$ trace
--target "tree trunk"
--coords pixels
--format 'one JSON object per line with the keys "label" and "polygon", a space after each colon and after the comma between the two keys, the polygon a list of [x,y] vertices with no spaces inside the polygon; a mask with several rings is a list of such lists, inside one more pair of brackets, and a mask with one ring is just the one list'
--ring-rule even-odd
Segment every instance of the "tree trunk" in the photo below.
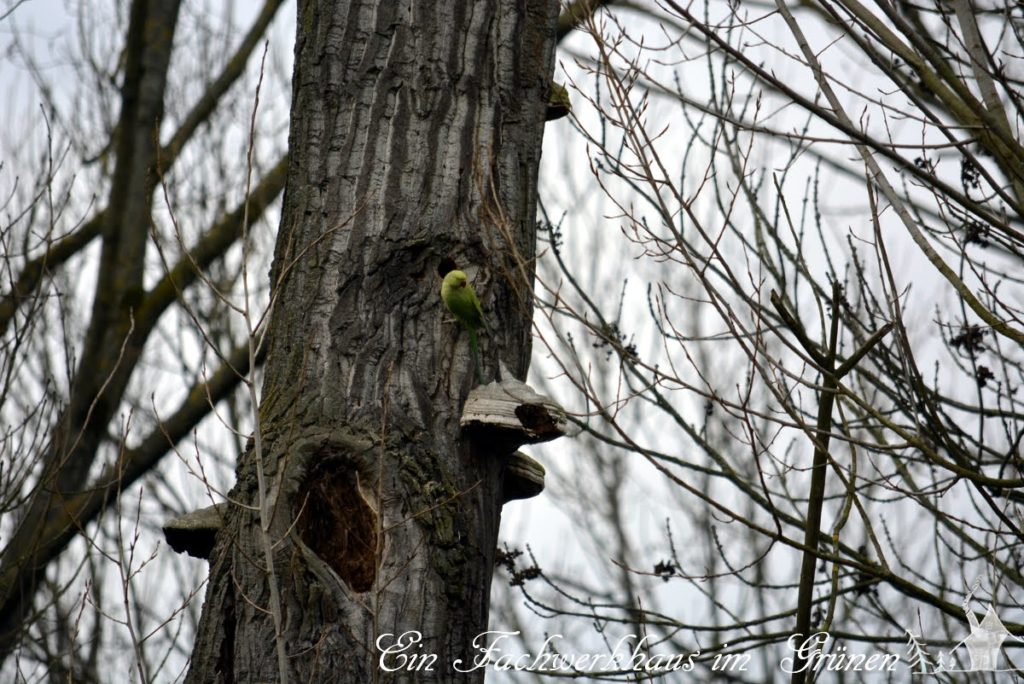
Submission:
{"label": "tree trunk", "polygon": [[[451,681],[474,664],[474,637],[487,629],[489,590],[500,516],[500,480],[506,456],[459,435],[460,408],[475,379],[466,335],[441,306],[439,273],[455,264],[468,272],[483,303],[491,331],[480,339],[486,376],[495,377],[499,359],[522,378],[529,362],[536,183],[558,3],[551,0],[394,1],[359,2],[300,0],[290,140],[289,176],[272,274],[273,298],[258,439],[240,464],[231,500],[253,507],[232,506],[211,558],[211,576],[188,682],[280,681],[271,586],[276,578],[287,675],[299,681]],[[409,631],[423,638],[403,654],[381,658],[381,647],[392,647]],[[273,545],[274,577],[269,576],[261,533],[265,527]],[[267,502],[261,528],[258,475],[261,461]],[[464,677],[481,682],[483,668]]]}

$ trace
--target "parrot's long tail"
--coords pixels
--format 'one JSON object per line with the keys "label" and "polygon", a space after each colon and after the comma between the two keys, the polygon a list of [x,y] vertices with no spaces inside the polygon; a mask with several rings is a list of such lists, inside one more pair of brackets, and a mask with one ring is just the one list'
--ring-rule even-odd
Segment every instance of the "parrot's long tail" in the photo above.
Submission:
{"label": "parrot's long tail", "polygon": [[474,364],[478,382],[480,384],[484,384],[478,342],[477,332],[471,328],[468,328],[471,350],[473,356]]}

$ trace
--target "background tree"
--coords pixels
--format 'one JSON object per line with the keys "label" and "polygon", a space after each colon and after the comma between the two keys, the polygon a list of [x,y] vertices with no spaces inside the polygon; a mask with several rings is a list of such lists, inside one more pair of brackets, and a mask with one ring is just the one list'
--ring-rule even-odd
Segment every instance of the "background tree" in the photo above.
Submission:
{"label": "background tree", "polygon": [[[82,7],[76,41],[64,41],[71,53],[39,52],[30,7],[15,6],[3,16],[9,54],[32,79],[33,97],[8,99],[4,141],[3,287],[0,302],[3,438],[0,486],[2,554],[0,562],[0,650],[6,674],[30,679],[42,671],[59,680],[95,681],[115,676],[106,666],[122,653],[138,679],[167,678],[163,669],[177,648],[170,628],[168,640],[147,638],[169,624],[180,632],[189,598],[200,583],[189,566],[165,555],[159,561],[164,572],[187,581],[180,603],[157,604],[137,600],[158,577],[139,578],[140,569],[154,561],[155,541],[141,527],[194,504],[200,489],[180,495],[181,478],[155,468],[187,436],[198,449],[205,439],[204,421],[223,400],[218,419],[245,435],[246,415],[232,393],[251,368],[248,346],[207,284],[227,294],[239,285],[240,237],[247,231],[254,266],[259,264],[261,217],[284,187],[283,147],[270,136],[246,158],[247,127],[232,124],[239,111],[249,111],[260,63],[252,58],[283,2],[268,0],[241,27],[231,11],[220,15],[166,0],[141,0],[124,5]],[[111,628],[132,647],[109,649]],[[272,105],[256,132],[275,128]],[[278,63],[266,68],[268,83],[280,83]],[[202,463],[183,454],[182,463],[202,474]],[[50,17],[45,29],[74,33],[74,22],[56,28]],[[224,483],[214,472],[204,485],[215,490]],[[34,166],[38,173],[27,183],[19,173]],[[75,72],[53,68],[64,56]]]}
{"label": "background tree", "polygon": [[[961,601],[977,578],[985,586],[972,611],[992,605],[1014,633],[1020,634],[1021,338],[1019,265],[1022,257],[1020,191],[1019,7],[961,3],[864,7],[856,2],[682,5],[669,1],[603,14],[568,45],[581,144],[569,154],[590,159],[591,183],[571,176],[569,192],[545,185],[547,251],[540,264],[546,345],[560,381],[574,384],[582,436],[597,458],[565,465],[563,491],[579,492],[580,529],[605,547],[575,556],[587,571],[568,570],[540,552],[518,558],[512,576],[536,613],[554,621],[546,631],[573,636],[560,651],[612,650],[621,634],[648,635],[648,653],[699,653],[696,682],[730,662],[778,678],[793,634],[829,631],[825,654],[902,652],[908,629],[931,651],[946,650],[969,634]],[[799,658],[789,664],[794,682],[814,675]],[[523,571],[536,563],[539,579],[523,582]],[[596,247],[632,260],[593,257]],[[1020,665],[1010,646],[1000,666]]]}

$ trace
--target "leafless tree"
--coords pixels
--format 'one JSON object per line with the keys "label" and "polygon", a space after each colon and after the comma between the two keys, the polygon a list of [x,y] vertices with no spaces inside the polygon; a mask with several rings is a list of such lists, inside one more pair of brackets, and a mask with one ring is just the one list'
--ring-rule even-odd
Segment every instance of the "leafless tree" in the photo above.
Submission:
{"label": "leafless tree", "polygon": [[[502,494],[503,454],[460,438],[458,408],[471,384],[457,330],[440,316],[437,269],[452,261],[472,272],[497,326],[485,341],[485,368],[494,376],[500,360],[519,377],[529,361],[534,197],[558,7],[551,3],[299,4],[297,73],[288,158],[281,153],[280,92],[263,81],[275,72],[273,50],[259,51],[281,3],[268,1],[240,37],[230,11],[217,21],[174,0],[140,0],[110,8],[109,24],[82,10],[79,51],[68,56],[79,80],[72,99],[32,58],[29,45],[13,46],[35,79],[46,125],[41,165],[21,159],[18,168],[39,168],[34,187],[14,186],[3,228],[5,286],[0,311],[4,348],[3,554],[0,563],[0,657],[15,678],[102,681],[125,676],[104,660],[115,652],[138,681],[179,678],[186,657],[191,681],[322,676],[381,677],[374,637],[416,624],[429,637],[447,666],[470,659],[472,635],[484,629]],[[154,522],[197,506],[178,490],[184,472],[188,489],[228,503],[201,623],[197,621],[198,564],[176,563],[152,548]],[[289,186],[269,280],[267,226],[287,177]],[[178,597],[152,590],[154,563],[181,574]],[[238,483],[231,491],[227,476],[237,460]],[[323,353],[296,357],[299,347]],[[255,372],[266,357],[267,379]],[[156,467],[170,453],[173,466]]]}
{"label": "leafless tree", "polygon": [[[252,367],[244,336],[213,292],[232,293],[239,285],[240,239],[245,233],[255,269],[270,244],[264,215],[284,186],[283,145],[273,143],[287,95],[265,96],[257,149],[247,157],[248,124],[235,123],[240,112],[251,112],[260,62],[257,52],[283,2],[268,0],[242,25],[230,11],[218,15],[171,0],[142,0],[80,7],[78,15],[39,17],[32,5],[15,5],[2,18],[10,69],[27,76],[27,98],[8,98],[3,153],[4,186],[0,301],[2,441],[0,445],[0,652],[5,680],[110,681],[130,670],[134,679],[173,679],[182,665],[198,610],[190,601],[201,586],[200,563],[156,553],[154,522],[199,503],[181,492],[186,468],[193,469],[193,493],[225,486],[217,460],[231,463],[230,440],[219,439],[215,451],[204,447],[211,421],[247,434],[248,397],[234,392]],[[280,59],[270,59],[265,68],[280,94]],[[175,575],[181,579],[182,593],[153,590]],[[209,472],[188,452],[202,449]]]}
{"label": "leafless tree", "polygon": [[[167,0],[137,0],[78,18],[73,86],[58,82],[32,54],[18,5],[1,19],[36,94],[9,118],[33,123],[4,138],[0,382],[0,646],[4,673],[23,679],[111,681],[104,659],[116,652],[136,680],[175,679],[198,643],[192,680],[347,671],[384,679],[372,638],[415,622],[427,634],[458,624],[426,647],[450,664],[486,622],[486,593],[498,521],[500,476],[456,443],[459,404],[471,382],[456,327],[446,325],[436,295],[439,262],[470,267],[498,332],[484,339],[486,367],[527,368],[530,276],[537,260],[536,375],[572,411],[579,436],[545,453],[550,502],[567,510],[578,538],[568,558],[503,545],[495,558],[513,586],[498,588],[493,627],[520,631],[527,651],[557,631],[561,653],[687,654],[668,678],[806,681],[850,653],[906,653],[907,634],[946,671],[968,666],[957,646],[971,629],[966,613],[992,607],[1012,634],[1021,634],[1021,286],[1020,31],[1024,18],[1016,5],[941,4],[580,2],[563,9],[557,25],[575,116],[549,133],[536,255],[530,223],[547,47],[510,69],[510,25],[540,37],[540,25],[482,3],[479,15],[402,14],[359,32],[368,15],[299,14],[301,103],[286,115],[281,50],[260,50],[281,3],[268,0],[246,26]],[[211,569],[210,609],[198,625],[205,564],[153,552],[154,522],[227,496],[237,460],[239,479]],[[635,681],[665,675],[668,667],[640,673],[627,658],[599,674],[568,666],[550,674]],[[493,50],[455,69],[436,51],[476,45],[486,35]],[[795,658],[791,644],[825,631],[824,660]],[[413,61],[345,63],[378,53],[388,35]],[[176,595],[154,604],[155,574],[177,577]],[[412,595],[432,621],[399,613],[392,602]],[[286,176],[292,179],[276,246],[270,238]],[[387,134],[424,130],[424,137],[403,147]],[[1005,670],[1020,664],[1010,639],[1000,657]],[[471,596],[476,611],[461,621],[451,611]],[[492,670],[499,680],[526,681],[530,672]],[[355,31],[338,51],[330,27]],[[291,123],[293,159],[283,157],[285,123]],[[267,379],[254,372],[269,352]],[[495,16],[474,32],[466,21]]]}
{"label": "leafless tree", "polygon": [[[551,391],[574,407],[584,449],[572,463],[554,467],[564,493],[576,495],[582,553],[568,571],[552,558],[511,549],[510,576],[532,612],[552,621],[546,632],[572,636],[561,651],[613,653],[620,635],[632,636],[649,660],[665,654],[693,654],[692,680],[810,679],[853,666],[850,654],[903,653],[908,629],[933,654],[951,649],[971,631],[966,612],[993,608],[1012,634],[1021,634],[1021,362],[1021,265],[1024,254],[1020,79],[1021,9],[1014,4],[808,2],[686,4],[668,1],[622,5],[594,15],[586,32],[569,41],[563,65],[574,85],[576,145],[567,153],[590,164],[590,183],[566,165],[566,189],[545,185],[545,249],[540,264],[542,310],[538,328],[547,353]],[[625,659],[603,676],[630,681],[666,672],[640,673]],[[822,657],[793,649],[823,631]],[[1008,642],[999,667],[1009,670],[1021,663]],[[961,604],[977,579],[983,587],[966,607]],[[536,650],[542,639],[527,638],[522,648]],[[951,654],[967,669],[965,651]]]}
{"label": "leafless tree", "polygon": [[212,553],[210,583],[187,681],[408,681],[416,679],[482,681],[486,668],[476,666],[474,639],[485,630],[507,457],[486,434],[472,437],[460,431],[460,408],[476,379],[457,328],[443,323],[439,276],[459,266],[471,272],[492,324],[483,352],[484,373],[494,379],[502,362],[514,377],[524,377],[529,362],[536,178],[550,82],[557,4],[533,0],[526,2],[397,3],[299,2],[288,179],[271,278],[271,306],[264,329],[255,317],[249,327],[253,348],[266,344],[267,360],[254,439],[239,462],[225,522]]}

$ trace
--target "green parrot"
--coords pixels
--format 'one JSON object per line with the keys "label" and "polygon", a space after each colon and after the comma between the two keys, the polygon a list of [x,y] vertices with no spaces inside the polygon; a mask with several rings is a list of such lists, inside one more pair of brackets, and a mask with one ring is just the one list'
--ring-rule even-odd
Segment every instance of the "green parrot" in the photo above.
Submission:
{"label": "green parrot", "polygon": [[482,367],[480,361],[477,333],[479,329],[486,327],[480,302],[473,288],[468,282],[467,274],[460,270],[452,270],[444,277],[441,289],[441,297],[446,307],[468,331],[478,382],[483,383]]}

